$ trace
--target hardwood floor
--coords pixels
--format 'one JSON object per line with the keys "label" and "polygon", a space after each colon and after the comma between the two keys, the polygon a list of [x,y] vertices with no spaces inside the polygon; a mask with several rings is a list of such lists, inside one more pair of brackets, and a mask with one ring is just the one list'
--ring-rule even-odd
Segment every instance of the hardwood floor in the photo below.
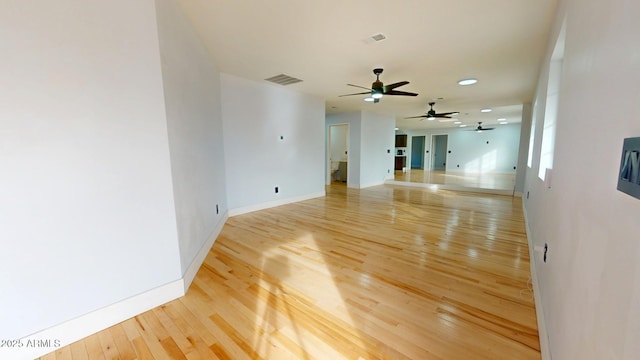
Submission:
{"label": "hardwood floor", "polygon": [[43,359],[349,359],[540,359],[535,312],[529,281],[529,258],[520,199],[506,196],[387,186],[358,190],[332,184],[325,197],[233,217],[229,219],[185,296],[47,355]]}
{"label": "hardwood floor", "polygon": [[502,190],[513,191],[515,184],[516,173],[467,173],[460,171],[429,170],[415,169],[409,169],[405,172],[395,170],[394,180],[402,182],[425,184],[433,184],[464,187],[468,188]]}

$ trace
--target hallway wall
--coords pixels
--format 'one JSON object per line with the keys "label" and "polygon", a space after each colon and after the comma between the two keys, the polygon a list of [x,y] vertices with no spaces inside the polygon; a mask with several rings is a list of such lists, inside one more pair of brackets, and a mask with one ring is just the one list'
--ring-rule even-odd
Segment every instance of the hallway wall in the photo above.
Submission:
{"label": "hallway wall", "polygon": [[[640,2],[621,0],[562,0],[549,43],[547,59],[542,67],[533,109],[536,119],[533,165],[527,172],[525,187],[525,206],[532,244],[540,298],[548,337],[541,338],[541,342],[547,342],[552,359],[637,359],[640,352],[640,243],[637,238],[640,233],[640,201],[616,190],[623,138],[640,136],[640,121],[636,118],[640,95],[640,63],[638,55],[637,38],[640,28],[637,16],[640,12]],[[562,25],[566,18],[566,36],[559,99],[553,167],[549,189],[538,176],[548,73],[551,54]],[[547,262],[543,261],[543,245],[548,244]]]}

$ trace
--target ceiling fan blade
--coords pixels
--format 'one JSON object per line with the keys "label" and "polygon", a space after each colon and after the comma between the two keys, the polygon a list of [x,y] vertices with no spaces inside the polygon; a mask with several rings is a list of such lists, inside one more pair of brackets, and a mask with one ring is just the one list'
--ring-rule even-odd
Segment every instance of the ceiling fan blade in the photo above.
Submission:
{"label": "ceiling fan blade", "polygon": [[418,96],[418,94],[416,93],[401,91],[393,90],[391,90],[387,92],[384,92],[385,95],[394,95],[411,96]]}
{"label": "ceiling fan blade", "polygon": [[407,81],[402,81],[400,82],[399,82],[384,86],[383,89],[383,91],[386,95],[387,92],[396,88],[410,83]]}
{"label": "ceiling fan blade", "polygon": [[482,128],[482,130],[493,130],[496,128]]}
{"label": "ceiling fan blade", "polygon": [[445,116],[450,115],[457,114],[457,112],[446,112],[444,113],[437,113],[436,116]]}
{"label": "ceiling fan blade", "polygon": [[429,116],[427,115],[423,115],[419,116],[405,117],[404,119],[422,118],[426,118]]}
{"label": "ceiling fan blade", "polygon": [[370,94],[371,92],[369,91],[367,92],[355,93],[349,94],[339,95],[339,97],[350,96],[355,95],[359,95]]}
{"label": "ceiling fan blade", "polygon": [[436,114],[432,117],[441,118],[445,118],[450,119],[453,117],[442,114]]}
{"label": "ceiling fan blade", "polygon": [[346,84],[349,86],[360,88],[365,89],[371,91],[371,89],[366,87],[361,86],[352,84]]}

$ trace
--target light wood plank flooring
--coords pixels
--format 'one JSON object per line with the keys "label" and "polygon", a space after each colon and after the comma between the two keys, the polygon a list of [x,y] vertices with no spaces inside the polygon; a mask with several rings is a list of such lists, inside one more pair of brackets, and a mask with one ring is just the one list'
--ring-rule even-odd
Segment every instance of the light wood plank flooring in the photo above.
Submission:
{"label": "light wood plank flooring", "polygon": [[52,353],[41,359],[435,359],[540,359],[535,312],[529,281],[529,258],[520,199],[506,196],[389,186],[381,186],[360,190],[348,189],[343,185],[331,185],[325,197],[230,218],[197,275],[187,295]]}
{"label": "light wood plank flooring", "polygon": [[425,184],[433,184],[455,186],[480,189],[488,189],[513,191],[515,184],[515,173],[467,173],[460,171],[429,170],[415,169],[407,169],[406,172],[396,170],[394,174],[394,180],[403,182]]}

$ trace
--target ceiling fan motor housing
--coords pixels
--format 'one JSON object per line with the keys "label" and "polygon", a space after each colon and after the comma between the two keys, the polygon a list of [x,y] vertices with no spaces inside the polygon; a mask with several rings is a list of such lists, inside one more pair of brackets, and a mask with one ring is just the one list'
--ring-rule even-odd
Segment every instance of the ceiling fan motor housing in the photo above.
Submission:
{"label": "ceiling fan motor housing", "polygon": [[384,90],[384,87],[382,82],[378,80],[374,81],[376,82],[373,82],[371,87],[372,89],[372,94],[383,94]]}
{"label": "ceiling fan motor housing", "polygon": [[384,92],[384,87],[383,83],[379,80],[379,75],[383,72],[383,68],[376,68],[372,71],[376,76],[376,81],[373,82],[371,87],[372,91],[372,97],[377,98],[381,98]]}

